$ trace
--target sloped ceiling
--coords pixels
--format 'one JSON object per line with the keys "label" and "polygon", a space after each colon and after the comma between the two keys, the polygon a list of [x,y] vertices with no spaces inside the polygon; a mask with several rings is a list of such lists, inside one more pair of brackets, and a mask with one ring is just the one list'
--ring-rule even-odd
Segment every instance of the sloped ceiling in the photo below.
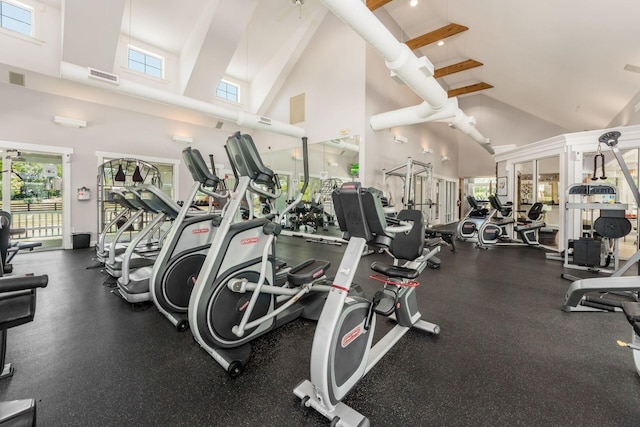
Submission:
{"label": "sloped ceiling", "polygon": [[[374,13],[389,13],[402,30],[396,37],[403,42],[452,23],[467,26],[468,30],[447,39],[443,47],[432,44],[418,49],[416,53],[427,56],[437,69],[469,59],[481,62],[482,66],[438,78],[446,90],[484,81],[494,87],[480,93],[572,131],[606,127],[640,90],[640,74],[624,70],[626,64],[640,65],[640,26],[636,23],[640,12],[640,3],[634,0],[604,2],[600,0],[524,2],[509,0],[418,0],[417,6],[411,7],[408,0],[393,0],[386,3]],[[253,95],[245,109],[258,114],[267,109],[271,100],[327,12],[320,0],[307,0],[298,5],[291,0],[190,0],[184,3],[173,0],[115,0],[107,2],[89,2],[85,0],[42,0],[49,6],[60,8],[63,18],[61,61],[112,71],[118,38],[136,39],[179,58],[180,89],[183,95],[210,100],[219,79],[225,76],[245,83]]]}

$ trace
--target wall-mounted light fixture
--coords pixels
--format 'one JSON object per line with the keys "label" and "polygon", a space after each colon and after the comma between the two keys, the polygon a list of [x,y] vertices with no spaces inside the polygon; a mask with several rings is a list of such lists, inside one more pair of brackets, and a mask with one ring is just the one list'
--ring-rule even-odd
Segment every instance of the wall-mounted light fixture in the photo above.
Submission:
{"label": "wall-mounted light fixture", "polygon": [[408,143],[409,139],[403,136],[399,135],[398,136],[394,136],[394,140],[396,143],[400,143],[405,144],[403,143]]}
{"label": "wall-mounted light fixture", "polygon": [[303,159],[303,157],[299,155],[295,155],[294,153],[291,158],[296,161],[302,161]]}
{"label": "wall-mounted light fixture", "polygon": [[429,148],[423,148],[422,153],[425,154],[431,154],[433,153],[433,149]]}
{"label": "wall-mounted light fixture", "polygon": [[87,122],[83,120],[69,118],[61,116],[54,116],[54,123],[64,126],[78,128],[84,128],[87,126]]}
{"label": "wall-mounted light fixture", "polygon": [[444,155],[441,157],[441,161],[444,162],[446,162],[450,160],[450,158],[448,156]]}
{"label": "wall-mounted light fixture", "polygon": [[193,138],[190,137],[186,137],[175,135],[172,136],[172,141],[179,143],[190,144],[194,143],[193,142]]}

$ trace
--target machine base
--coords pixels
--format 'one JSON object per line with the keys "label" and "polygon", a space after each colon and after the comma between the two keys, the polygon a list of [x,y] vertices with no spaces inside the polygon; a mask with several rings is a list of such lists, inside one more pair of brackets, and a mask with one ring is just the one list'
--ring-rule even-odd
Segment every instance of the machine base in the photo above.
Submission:
{"label": "machine base", "polygon": [[316,399],[312,383],[308,380],[303,380],[294,390],[294,394],[301,399],[303,406],[312,408],[331,421],[331,426],[349,427],[354,426],[361,427],[365,427],[370,425],[369,419],[352,408],[340,401],[333,410],[329,410]]}

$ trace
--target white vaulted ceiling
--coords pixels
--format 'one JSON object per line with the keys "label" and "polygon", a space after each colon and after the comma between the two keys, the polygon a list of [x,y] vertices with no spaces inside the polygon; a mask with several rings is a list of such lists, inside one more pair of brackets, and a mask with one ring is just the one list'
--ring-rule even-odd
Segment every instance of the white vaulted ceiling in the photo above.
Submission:
{"label": "white vaulted ceiling", "polygon": [[[384,4],[374,13],[389,14],[402,30],[393,35],[403,42],[452,23],[467,26],[468,30],[447,39],[444,46],[427,45],[416,50],[415,54],[427,56],[436,69],[469,59],[481,62],[482,66],[437,79],[446,90],[481,82],[494,86],[480,93],[572,131],[606,127],[640,90],[640,74],[624,70],[626,64],[640,66],[640,4],[635,0],[567,0],[528,2],[508,0],[419,0],[416,7],[409,6],[409,0],[380,1]],[[251,93],[250,101],[242,108],[256,114],[263,114],[328,11],[320,0],[307,0],[297,7],[292,0],[112,0],[41,0],[44,4],[62,10],[62,61],[114,72],[118,42],[124,40],[138,41],[179,58],[179,94],[211,102],[217,83],[223,76],[244,83]]]}

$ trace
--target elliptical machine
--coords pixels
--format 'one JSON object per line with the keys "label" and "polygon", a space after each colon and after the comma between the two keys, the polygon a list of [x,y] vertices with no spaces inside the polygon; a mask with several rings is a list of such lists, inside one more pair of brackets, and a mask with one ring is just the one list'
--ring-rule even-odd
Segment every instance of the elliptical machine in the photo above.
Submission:
{"label": "elliptical machine", "polygon": [[188,329],[188,308],[190,295],[216,231],[220,224],[228,204],[224,206],[222,214],[211,212],[193,212],[191,205],[199,192],[215,198],[227,198],[229,191],[216,192],[222,181],[216,176],[213,161],[211,172],[207,167],[205,162],[199,151],[189,147],[182,151],[183,159],[194,180],[194,184],[187,200],[183,205],[153,267],[149,288],[152,299],[158,309],[180,332]]}
{"label": "elliptical machine", "polygon": [[276,265],[275,242],[281,230],[280,221],[301,199],[308,183],[308,158],[306,138],[302,138],[304,165],[304,183],[299,196],[280,213],[273,221],[265,217],[233,223],[247,190],[269,200],[275,200],[281,193],[279,179],[273,171],[264,166],[251,137],[238,132],[228,138],[225,148],[239,176],[236,189],[228,202],[229,207],[218,228],[191,293],[188,310],[189,325],[196,341],[232,376],[240,375],[250,356],[252,340],[298,317],[317,320],[330,287],[324,283],[325,273],[330,264],[326,261],[308,260],[288,271],[286,284],[278,285],[276,278]]}
{"label": "elliptical machine", "polygon": [[[387,227],[378,190],[361,188],[359,183],[346,183],[332,194],[339,225],[349,242],[318,323],[314,337],[311,355],[311,380],[302,381],[294,390],[294,394],[302,400],[303,406],[311,407],[330,420],[332,426],[360,426],[369,425],[368,419],[341,401],[365,374],[413,327],[438,335],[440,330],[438,325],[421,320],[415,293],[418,284],[415,280],[425,266],[423,243],[425,233],[421,211],[403,210],[398,214],[399,226]],[[395,261],[391,265],[374,262],[370,268],[380,275],[371,277],[384,283],[383,289],[374,295],[372,301],[361,297],[348,295],[365,244],[381,245],[388,248]],[[377,314],[393,318],[397,324],[372,347]],[[409,260],[404,264],[399,266],[399,259]]]}

